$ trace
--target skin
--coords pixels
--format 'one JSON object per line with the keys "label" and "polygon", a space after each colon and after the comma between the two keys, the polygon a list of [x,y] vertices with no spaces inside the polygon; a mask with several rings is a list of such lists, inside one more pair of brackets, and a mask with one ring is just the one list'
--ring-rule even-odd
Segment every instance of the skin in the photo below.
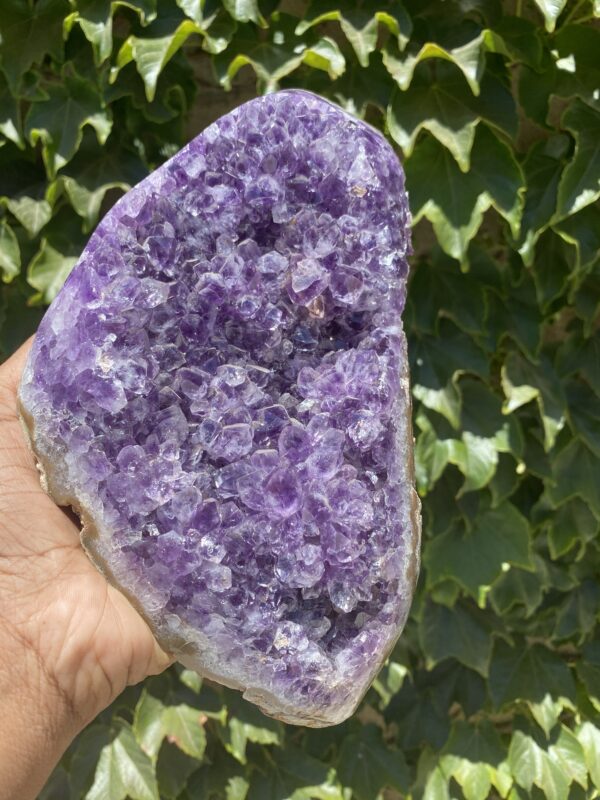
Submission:
{"label": "skin", "polygon": [[0,367],[0,800],[27,800],[35,798],[63,753],[76,734],[127,687],[164,670],[173,660],[159,646],[146,623],[123,595],[95,569],[80,546],[78,525],[44,493],[17,415],[16,393],[30,342]]}

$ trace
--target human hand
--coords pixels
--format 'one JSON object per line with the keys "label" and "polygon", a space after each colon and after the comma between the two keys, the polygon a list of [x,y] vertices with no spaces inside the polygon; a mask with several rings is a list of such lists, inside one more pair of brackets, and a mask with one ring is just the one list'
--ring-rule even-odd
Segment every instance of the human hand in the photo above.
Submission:
{"label": "human hand", "polygon": [[25,800],[36,795],[56,762],[74,735],[117,697],[125,687],[163,670],[172,662],[169,656],[159,647],[148,626],[126,598],[97,571],[81,548],[78,525],[42,491],[34,459],[28,448],[17,413],[16,392],[29,347],[28,343],[0,368],[0,800]]}

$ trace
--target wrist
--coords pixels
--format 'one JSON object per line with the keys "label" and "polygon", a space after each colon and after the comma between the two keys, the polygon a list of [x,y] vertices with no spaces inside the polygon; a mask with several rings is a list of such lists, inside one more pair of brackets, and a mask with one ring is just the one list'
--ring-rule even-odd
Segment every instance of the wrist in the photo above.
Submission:
{"label": "wrist", "polygon": [[0,800],[27,800],[35,798],[43,786],[49,774],[82,726],[73,711],[68,698],[62,693],[33,647],[14,630],[0,622],[0,742]]}

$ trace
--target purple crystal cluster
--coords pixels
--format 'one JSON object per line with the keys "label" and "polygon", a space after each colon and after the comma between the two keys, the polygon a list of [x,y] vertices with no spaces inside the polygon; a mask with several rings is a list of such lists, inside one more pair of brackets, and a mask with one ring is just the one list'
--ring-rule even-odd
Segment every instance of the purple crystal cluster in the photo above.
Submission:
{"label": "purple crystal cluster", "polygon": [[412,452],[405,343],[400,316],[404,305],[409,245],[409,214],[400,164],[381,135],[326,101],[305,92],[285,91],[253,100],[219,120],[119,201],[102,221],[38,330],[21,386],[20,401],[36,452],[55,500],[78,508],[84,521],[83,542],[91,557],[139,606],[161,642],[187,664],[224,683],[246,690],[246,696],[282,719],[316,725],[336,723],[352,711],[400,633],[409,608],[418,562],[418,506],[412,485]]}

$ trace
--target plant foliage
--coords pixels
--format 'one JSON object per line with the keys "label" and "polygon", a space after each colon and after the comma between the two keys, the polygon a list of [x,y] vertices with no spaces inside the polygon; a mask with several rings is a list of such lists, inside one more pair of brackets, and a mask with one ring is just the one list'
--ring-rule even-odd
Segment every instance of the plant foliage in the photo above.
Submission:
{"label": "plant foliage", "polygon": [[6,356],[32,331],[73,265],[99,217],[121,193],[176,151],[195,131],[185,120],[222,114],[243,95],[297,85],[321,93],[384,131],[404,159],[414,225],[413,269],[405,317],[411,353],[418,487],[423,500],[424,533],[422,577],[407,630],[353,719],[330,730],[295,729],[266,718],[231,691],[207,684],[178,667],[127,692],[73,743],[41,797],[45,798],[225,800],[370,800],[408,796],[427,800],[544,797],[556,800],[600,795],[600,323],[600,4],[592,0],[192,0],[1,0],[0,40],[0,351]]}

